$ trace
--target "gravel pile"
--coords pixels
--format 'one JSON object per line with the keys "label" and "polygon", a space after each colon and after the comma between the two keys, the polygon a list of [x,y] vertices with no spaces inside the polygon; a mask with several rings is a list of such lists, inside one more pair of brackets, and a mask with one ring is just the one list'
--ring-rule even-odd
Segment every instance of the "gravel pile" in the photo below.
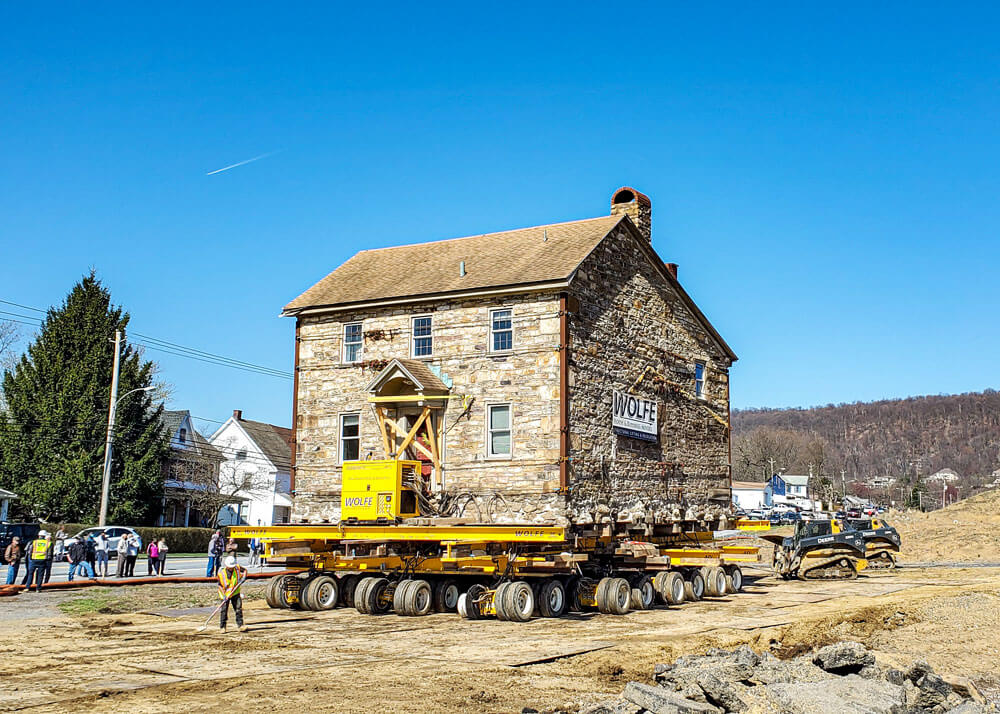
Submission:
{"label": "gravel pile", "polygon": [[790,660],[780,660],[768,653],[759,656],[746,646],[730,651],[715,649],[702,656],[683,656],[671,665],[657,665],[655,671],[656,686],[630,681],[619,699],[604,702],[585,710],[581,714],[720,714],[727,712],[783,714],[824,714],[828,712],[868,714],[976,714],[996,711],[968,679],[938,676],[925,662],[915,662],[905,671],[879,666],[871,652],[857,642],[839,642]]}

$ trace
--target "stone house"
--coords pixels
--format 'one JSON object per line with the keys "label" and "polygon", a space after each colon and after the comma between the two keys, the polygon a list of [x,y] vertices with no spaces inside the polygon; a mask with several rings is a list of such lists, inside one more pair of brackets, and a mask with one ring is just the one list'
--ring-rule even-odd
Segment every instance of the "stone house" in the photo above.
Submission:
{"label": "stone house", "polygon": [[481,521],[558,523],[587,529],[594,524],[648,533],[717,521],[732,512],[730,489],[729,368],[737,358],[677,280],[677,265],[661,261],[651,244],[651,203],[645,195],[627,187],[615,191],[608,216],[437,242],[361,251],[285,307],[283,315],[296,317],[296,348],[293,498],[293,521],[335,521],[339,519],[340,473],[343,460],[395,456],[422,460],[424,480],[441,513]]}
{"label": "stone house", "polygon": [[291,514],[290,477],[292,429],[243,418],[242,410],[234,410],[232,415],[207,441],[225,457],[219,468],[220,489],[244,498],[235,509],[231,506],[219,513],[220,525],[270,525],[289,522]]}

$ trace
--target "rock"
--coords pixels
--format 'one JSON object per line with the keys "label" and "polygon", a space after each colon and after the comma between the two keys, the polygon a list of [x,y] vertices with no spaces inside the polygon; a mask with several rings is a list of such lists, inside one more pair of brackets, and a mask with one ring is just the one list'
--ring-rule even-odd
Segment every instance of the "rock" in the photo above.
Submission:
{"label": "rock", "polygon": [[864,679],[853,674],[820,682],[802,682],[774,684],[768,688],[767,695],[773,702],[771,709],[792,714],[812,714],[816,712],[836,712],[840,714],[896,714],[904,704],[901,688],[884,681]]}
{"label": "rock", "polygon": [[743,712],[747,707],[747,703],[741,696],[739,685],[721,679],[708,671],[704,671],[695,679],[709,703],[718,706],[728,712]]}
{"label": "rock", "polygon": [[647,685],[637,682],[629,682],[623,693],[623,697],[630,702],[654,714],[723,714],[721,710],[709,704],[691,701],[663,688]]}
{"label": "rock", "polygon": [[822,648],[815,653],[812,662],[828,672],[839,674],[856,673],[866,666],[874,664],[876,658],[860,643],[844,641],[836,643]]}
{"label": "rock", "polygon": [[890,668],[884,672],[884,676],[885,680],[892,684],[899,686],[902,686],[907,679],[905,673],[897,669]]}
{"label": "rock", "polygon": [[989,710],[982,704],[977,702],[967,701],[960,705],[950,710],[949,709],[949,714],[987,714]]}
{"label": "rock", "polygon": [[624,699],[618,700],[610,700],[605,702],[601,702],[588,708],[581,710],[579,714],[638,714],[644,710],[640,707]]}
{"label": "rock", "polygon": [[747,645],[743,645],[732,652],[732,659],[734,663],[746,666],[752,668],[756,667],[760,662],[760,657]]}
{"label": "rock", "polygon": [[921,690],[937,693],[946,698],[953,691],[951,685],[946,682],[942,677],[932,672],[928,672],[915,683]]}
{"label": "rock", "polygon": [[836,675],[831,674],[812,664],[808,658],[799,658],[785,662],[769,655],[761,658],[760,664],[753,670],[749,682],[767,685],[782,683],[807,682],[814,682],[834,679]]}
{"label": "rock", "polygon": [[[860,676],[866,679],[886,679],[883,671],[876,663],[871,665],[867,665],[861,668],[857,673]],[[902,681],[900,681],[897,685],[898,686],[902,685]],[[899,679],[903,679],[901,675]]]}
{"label": "rock", "polygon": [[922,660],[918,660],[912,664],[906,673],[906,678],[915,683],[923,676],[928,673],[933,672],[933,670],[928,663]]}
{"label": "rock", "polygon": [[673,669],[673,666],[668,664],[657,664],[654,668],[654,676],[658,677],[663,674],[669,672]]}
{"label": "rock", "polygon": [[971,699],[975,702],[982,704],[986,703],[985,699],[973,682],[966,677],[943,675],[942,677],[952,688],[954,692],[965,698]]}

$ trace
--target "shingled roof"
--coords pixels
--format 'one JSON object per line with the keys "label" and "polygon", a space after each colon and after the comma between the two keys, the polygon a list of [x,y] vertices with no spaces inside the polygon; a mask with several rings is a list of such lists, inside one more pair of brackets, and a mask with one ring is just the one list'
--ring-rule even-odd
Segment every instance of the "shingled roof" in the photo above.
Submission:
{"label": "shingled roof", "polygon": [[[284,315],[294,315],[308,308],[331,307],[428,295],[440,296],[452,293],[566,281],[589,254],[624,218],[620,215],[603,217],[440,241],[361,251],[284,307]],[[461,275],[460,264],[465,262],[465,276]]]}
{"label": "shingled roof", "polygon": [[290,429],[266,423],[244,419],[239,417],[238,422],[269,460],[280,470],[284,471],[290,469],[291,457],[292,430]]}

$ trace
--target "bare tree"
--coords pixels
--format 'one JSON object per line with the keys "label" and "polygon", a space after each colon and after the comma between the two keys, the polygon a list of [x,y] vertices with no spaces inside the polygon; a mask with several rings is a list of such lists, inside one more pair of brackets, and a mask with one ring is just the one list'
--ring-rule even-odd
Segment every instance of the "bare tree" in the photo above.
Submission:
{"label": "bare tree", "polygon": [[17,360],[17,354],[14,347],[19,341],[21,337],[20,330],[15,322],[8,321],[0,321],[0,371],[8,370],[12,370]]}

